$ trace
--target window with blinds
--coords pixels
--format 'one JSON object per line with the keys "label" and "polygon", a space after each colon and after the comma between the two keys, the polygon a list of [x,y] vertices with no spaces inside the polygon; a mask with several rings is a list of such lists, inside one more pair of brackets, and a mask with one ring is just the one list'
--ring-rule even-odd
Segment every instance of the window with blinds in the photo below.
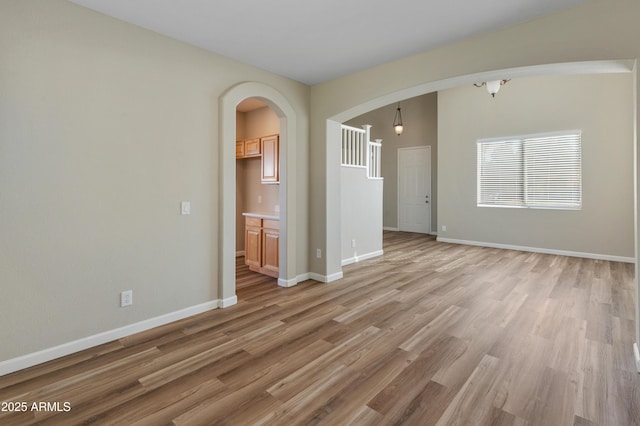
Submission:
{"label": "window with blinds", "polygon": [[567,131],[563,132],[494,139],[477,140],[477,206],[558,209],[580,209],[582,204],[581,195],[581,131]]}

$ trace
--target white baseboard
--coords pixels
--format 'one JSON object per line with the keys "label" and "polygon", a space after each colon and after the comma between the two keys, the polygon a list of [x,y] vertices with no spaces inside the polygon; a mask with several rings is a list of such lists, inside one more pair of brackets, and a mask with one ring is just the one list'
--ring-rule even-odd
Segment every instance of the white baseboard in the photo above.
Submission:
{"label": "white baseboard", "polygon": [[[383,227],[383,230],[396,232],[400,232],[400,229],[397,227]],[[425,234],[436,236],[438,235],[436,231],[430,231],[432,232],[428,232]],[[411,232],[413,231],[409,231],[407,232]]]}
{"label": "white baseboard", "polygon": [[296,278],[289,280],[282,279],[278,278],[278,285],[282,287],[292,287],[296,285],[301,282],[307,281],[307,280],[311,279],[310,275],[312,274],[308,273],[305,273],[300,275],[296,276]]}
{"label": "white baseboard", "polygon": [[245,256],[245,251],[243,250],[241,251],[237,251],[236,253],[236,257],[240,257]]}
{"label": "white baseboard", "polygon": [[309,273],[305,273],[305,274],[298,275],[296,278],[298,283],[309,280],[310,279],[310,275]]}
{"label": "white baseboard", "polygon": [[136,323],[83,338],[47,349],[0,362],[0,376],[1,376],[58,358],[125,337],[176,321],[211,310],[215,309],[223,305],[230,306],[230,299],[235,299],[235,295],[233,298],[225,299],[225,301],[215,300],[145,320]]}
{"label": "white baseboard", "polygon": [[278,278],[278,286],[282,287],[286,287],[286,288],[295,286],[299,281],[297,280],[297,276],[296,278],[288,280],[280,278]]}
{"label": "white baseboard", "polygon": [[635,263],[635,259],[632,257],[627,257],[599,254],[579,252],[560,250],[522,246],[504,244],[485,242],[472,241],[437,237],[437,241],[441,242],[459,244],[496,248],[531,252],[556,255],[594,259],[630,263]]}
{"label": "white baseboard", "polygon": [[219,300],[219,308],[225,308],[237,304],[237,296],[235,295],[231,297],[225,299]]}
{"label": "white baseboard", "polygon": [[343,272],[339,272],[334,274],[328,275],[322,275],[315,273],[309,273],[309,279],[312,279],[320,282],[327,283],[338,280],[343,278]]}
{"label": "white baseboard", "polygon": [[342,260],[342,266],[345,266],[372,258],[380,256],[384,254],[383,250],[379,250],[377,251],[358,256],[354,256],[354,257]]}
{"label": "white baseboard", "polygon": [[638,346],[638,343],[634,343],[634,356],[637,370],[640,374],[640,350]]}

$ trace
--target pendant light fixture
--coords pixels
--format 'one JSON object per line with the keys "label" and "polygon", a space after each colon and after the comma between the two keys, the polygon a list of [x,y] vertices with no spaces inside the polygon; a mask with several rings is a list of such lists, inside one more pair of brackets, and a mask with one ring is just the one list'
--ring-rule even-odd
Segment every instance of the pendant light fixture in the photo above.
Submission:
{"label": "pendant light fixture", "polygon": [[402,119],[400,104],[398,102],[398,105],[393,123],[394,130],[395,132],[398,136],[402,134],[404,129]]}
{"label": "pendant light fixture", "polygon": [[500,87],[510,81],[510,79],[504,79],[502,80],[496,80],[479,83],[475,83],[474,86],[479,87],[486,86],[488,93],[493,97],[495,97],[495,94],[499,91]]}

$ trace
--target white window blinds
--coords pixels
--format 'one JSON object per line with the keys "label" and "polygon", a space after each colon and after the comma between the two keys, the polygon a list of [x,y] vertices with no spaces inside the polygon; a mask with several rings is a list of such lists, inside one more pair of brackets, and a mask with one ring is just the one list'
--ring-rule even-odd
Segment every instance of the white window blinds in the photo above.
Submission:
{"label": "white window blinds", "polygon": [[478,206],[520,207],[558,209],[581,209],[581,131],[568,131],[564,132],[495,139],[484,139],[477,141],[477,169],[478,179],[477,202]]}

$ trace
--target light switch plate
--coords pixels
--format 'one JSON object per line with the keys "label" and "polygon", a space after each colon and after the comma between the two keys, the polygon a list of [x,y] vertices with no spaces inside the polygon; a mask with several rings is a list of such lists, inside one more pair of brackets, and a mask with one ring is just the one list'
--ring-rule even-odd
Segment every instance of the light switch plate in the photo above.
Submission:
{"label": "light switch plate", "polygon": [[190,213],[190,202],[186,201],[183,201],[181,204],[181,214],[184,215],[189,215]]}

